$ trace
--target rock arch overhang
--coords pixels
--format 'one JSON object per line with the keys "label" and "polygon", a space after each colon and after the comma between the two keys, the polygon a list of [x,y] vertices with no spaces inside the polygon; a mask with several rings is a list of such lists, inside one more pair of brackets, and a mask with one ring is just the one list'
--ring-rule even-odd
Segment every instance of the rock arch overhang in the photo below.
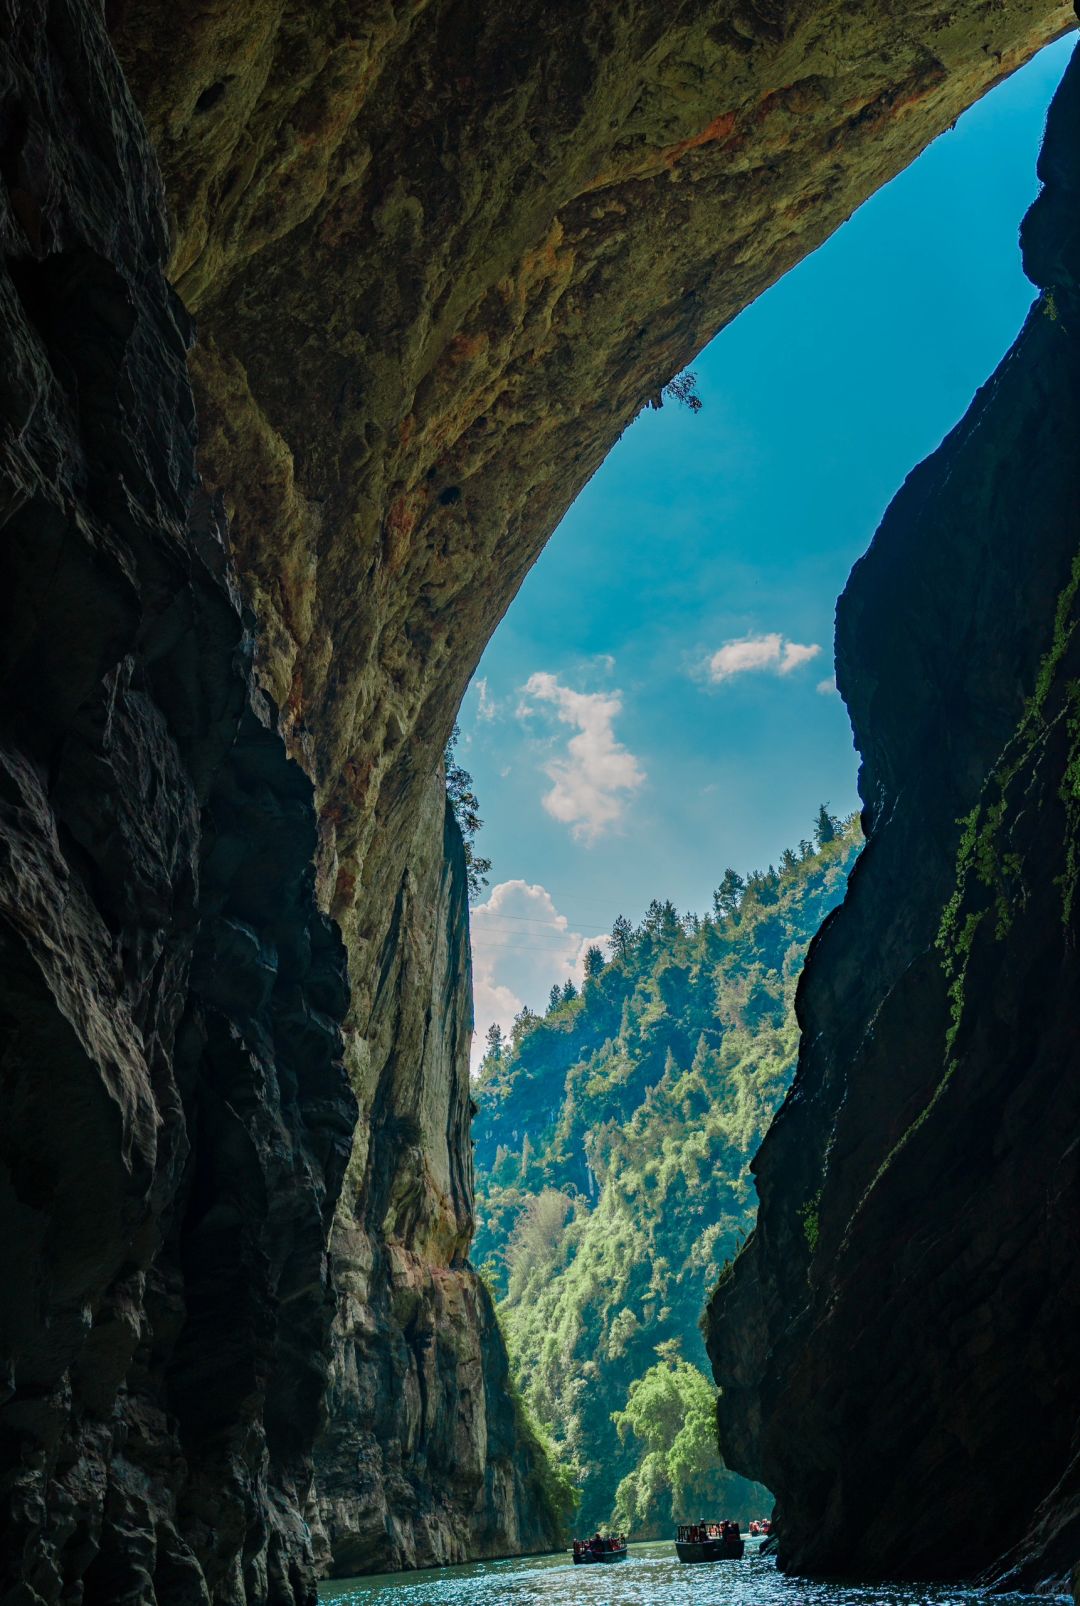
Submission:
{"label": "rock arch overhang", "polygon": [[203,474],[229,505],[236,556],[261,627],[260,670],[288,719],[293,749],[316,778],[324,820],[323,894],[345,927],[358,985],[381,919],[417,787],[431,769],[484,644],[557,521],[633,416],[727,321],[822,240],[975,100],[1076,20],[1062,0],[884,6],[873,0],[743,0],[739,3],[475,5],[454,0],[346,8],[252,1],[226,8],[110,0],[112,34],[163,166],[174,229],[171,277],[199,325],[195,362]]}
{"label": "rock arch overhang", "polygon": [[[378,1137],[378,1113],[389,1084],[398,1098],[381,977],[393,949],[409,988],[396,914],[413,865],[432,865],[423,792],[482,649],[553,528],[629,422],[721,327],[826,237],[981,95],[1076,23],[1072,6],[1047,0],[884,6],[872,0],[752,0],[731,4],[545,3],[503,7],[448,0],[341,9],[248,1],[225,12],[145,0],[112,0],[112,34],[162,163],[173,224],[171,278],[199,324],[192,367],[200,420],[200,471],[229,508],[236,561],[259,626],[258,670],[282,712],[290,748],[314,779],[321,817],[319,894],[345,932],[352,988],[347,1057],[362,1112],[335,1233],[341,1299],[331,1379],[350,1375],[357,1346],[340,1313],[373,1296],[354,1276],[356,1222],[379,1244],[388,1227],[370,1219],[372,1165],[390,1168],[390,1197],[410,1195],[414,1171]],[[339,1468],[356,1460],[355,1389],[343,1388],[317,1465],[331,1562],[373,1551]],[[422,1284],[447,1221],[467,1244],[468,1210],[445,1178],[423,1197],[410,1238]],[[444,1078],[451,1110],[466,1102],[458,1073]],[[405,1541],[403,1556],[431,1556],[427,1541]],[[419,1304],[437,1324],[438,1300],[429,1288]]]}
{"label": "rock arch overhang", "polygon": [[[329,1374],[345,1375],[364,1338],[405,1465],[425,1390],[447,1447],[445,1403],[469,1425],[474,1526],[460,1520],[460,1467],[447,1455],[441,1509],[417,1536],[373,1500],[391,1562],[452,1557],[462,1544],[538,1545],[509,1453],[492,1462],[491,1442],[513,1440],[490,1305],[462,1261],[469,1236],[467,966],[460,856],[432,780],[438,753],[479,652],[551,528],[628,421],[728,318],[821,239],[974,99],[1072,22],[1063,4],[687,4],[471,6],[463,3],[202,6],[109,0],[107,19],[157,150],[172,216],[171,279],[198,322],[194,357],[201,473],[232,516],[231,546],[259,637],[255,676],[218,502],[197,493],[185,315],[167,291],[159,178],[141,125],[89,0],[17,0],[1,39],[3,320],[15,361],[4,396],[4,601],[16,612],[2,705],[8,786],[0,827],[12,864],[49,869],[48,928],[28,924],[26,890],[5,880],[5,936],[23,957],[5,968],[5,1031],[22,1019],[24,1057],[0,1127],[7,1248],[23,1257],[0,1305],[4,1528],[0,1578],[21,1599],[311,1601],[311,1457]],[[35,1233],[49,1231],[64,1276],[29,1266]],[[441,1327],[460,1340],[461,1368],[437,1347]],[[47,1070],[76,1090],[61,1114]],[[201,1118],[226,1093],[237,1121]],[[222,1386],[222,1342],[243,1386]],[[64,1180],[42,1188],[26,1156]]]}

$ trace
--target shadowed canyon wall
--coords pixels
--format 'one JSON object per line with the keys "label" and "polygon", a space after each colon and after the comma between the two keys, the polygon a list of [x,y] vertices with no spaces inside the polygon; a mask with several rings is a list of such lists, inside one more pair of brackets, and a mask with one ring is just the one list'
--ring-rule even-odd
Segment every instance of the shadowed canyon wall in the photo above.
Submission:
{"label": "shadowed canyon wall", "polygon": [[991,1576],[1016,1586],[1067,1587],[1080,1556],[1078,1441],[1080,1286],[1080,1061],[1077,875],[1080,871],[1080,457],[1080,61],[1075,56],[1051,109],[1039,173],[1045,187],[1022,228],[1025,268],[1041,293],[1014,347],[942,447],[910,476],[848,584],[837,613],[837,676],[857,733],[867,841],[844,902],[813,945],[798,1000],[804,1042],[796,1081],[755,1162],[761,1205],[757,1231],[711,1302],[707,1337],[721,1393],[720,1438],[730,1464],[765,1480],[778,1496],[781,1564],[791,1570],[871,1575]]}
{"label": "shadowed canyon wall", "polygon": [[0,36],[0,194],[5,662],[2,696],[3,1121],[0,1128],[0,1602],[309,1603],[315,1569],[405,1564],[549,1543],[555,1531],[538,1457],[505,1390],[506,1359],[486,1295],[471,1270],[466,922],[460,851],[436,780],[439,754],[480,651],[554,524],[629,420],[722,324],[821,239],[969,103],[1072,21],[1054,0],[884,8],[870,4],[527,5],[513,10],[420,0],[339,7],[110,0],[106,19],[140,112],[90,3],[10,0]]}
{"label": "shadowed canyon wall", "polygon": [[320,1566],[339,1575],[552,1548],[559,1540],[559,1522],[543,1483],[544,1462],[509,1388],[507,1355],[487,1289],[466,1261],[474,1229],[469,1056],[472,1015],[466,868],[461,836],[446,802],[440,774],[428,789],[382,951],[369,1037],[380,1072],[368,1122],[360,1129],[331,1239],[339,1308],[332,1334],[327,1426],[316,1449]]}
{"label": "shadowed canyon wall", "polygon": [[167,235],[155,163],[104,34],[92,12],[63,4],[20,7],[3,39],[3,464],[2,698],[0,702],[0,1477],[0,1596],[5,1602],[308,1601],[312,1554],[302,1515],[312,1486],[312,1442],[322,1416],[333,1305],[326,1244],[357,1112],[343,1063],[341,1026],[348,1000],[345,948],[313,896],[317,822],[310,779],[286,754],[273,706],[251,675],[252,637],[227,560],[223,517],[195,482],[195,420],[185,361],[191,325],[162,274]]}

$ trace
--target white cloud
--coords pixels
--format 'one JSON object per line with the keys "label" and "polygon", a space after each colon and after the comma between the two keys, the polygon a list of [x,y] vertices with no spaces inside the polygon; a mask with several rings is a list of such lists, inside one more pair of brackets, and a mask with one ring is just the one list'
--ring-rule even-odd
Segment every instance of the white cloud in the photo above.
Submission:
{"label": "white cloud", "polygon": [[487,678],[482,676],[474,682],[478,700],[476,716],[478,721],[488,722],[493,720],[497,717],[498,707],[496,700],[490,695]]}
{"label": "white cloud", "polygon": [[822,649],[819,644],[801,644],[787,639],[778,631],[729,640],[709,656],[705,665],[706,674],[714,685],[749,672],[765,672],[781,675],[788,675],[819,655]]}
{"label": "white cloud", "polygon": [[821,695],[826,695],[838,694],[838,689],[835,681],[832,677],[828,677],[817,682],[816,691]]}
{"label": "white cloud", "polygon": [[488,898],[471,910],[475,1031],[472,1055],[474,1072],[482,1057],[487,1029],[496,1021],[506,1034],[525,1003],[540,1014],[544,1013],[552,984],[573,979],[579,987],[583,981],[585,952],[594,942],[605,948],[606,940],[571,929],[569,920],[557,910],[549,892],[543,886],[518,879],[500,883],[492,889]]}
{"label": "white cloud", "polygon": [[552,673],[536,672],[526,681],[518,709],[519,718],[531,718],[538,704],[550,705],[560,723],[574,727],[577,733],[568,739],[564,754],[550,758],[542,767],[553,785],[541,800],[550,816],[570,826],[573,838],[590,845],[622,818],[628,798],[647,778],[636,757],[614,735],[613,722],[623,709],[620,693],[583,693],[564,685]]}
{"label": "white cloud", "polygon": [[800,644],[788,641],[784,645],[779,668],[780,674],[788,674],[818,656],[821,652],[821,646],[817,644]]}

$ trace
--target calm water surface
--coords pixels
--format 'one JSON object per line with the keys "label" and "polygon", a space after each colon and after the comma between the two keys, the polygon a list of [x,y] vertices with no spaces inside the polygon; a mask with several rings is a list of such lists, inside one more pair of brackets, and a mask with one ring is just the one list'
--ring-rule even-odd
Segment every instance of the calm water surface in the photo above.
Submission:
{"label": "calm water surface", "polygon": [[[671,1543],[634,1544],[625,1563],[575,1568],[568,1555],[484,1563],[408,1574],[383,1575],[324,1584],[320,1590],[320,1602],[331,1606],[504,1606],[524,1606],[537,1601],[552,1606],[971,1606],[988,1598],[959,1587],[916,1585],[854,1586],[811,1583],[778,1575],[773,1560],[756,1556],[752,1541],[742,1562],[684,1566],[677,1561]],[[1018,1606],[1025,1601],[1047,1606],[1047,1597],[993,1596],[994,1606]]]}

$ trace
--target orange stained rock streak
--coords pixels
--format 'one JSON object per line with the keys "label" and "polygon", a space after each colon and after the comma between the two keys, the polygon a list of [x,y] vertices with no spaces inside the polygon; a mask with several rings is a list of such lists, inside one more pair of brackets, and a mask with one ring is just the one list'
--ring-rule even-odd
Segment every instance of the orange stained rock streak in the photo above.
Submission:
{"label": "orange stained rock streak", "polygon": [[626,182],[652,178],[673,169],[682,157],[691,151],[713,144],[726,142],[735,133],[736,119],[734,112],[726,112],[719,115],[698,132],[668,147],[649,149],[641,152],[624,167],[618,166],[604,169],[583,186],[581,193],[588,194]]}
{"label": "orange stained rock streak", "polygon": [[729,138],[734,132],[736,120],[734,112],[726,112],[721,114],[696,134],[677,143],[661,153],[663,161],[670,169],[687,152],[718,141],[722,142]]}
{"label": "orange stained rock streak", "polygon": [[471,335],[459,332],[450,342],[450,356],[453,361],[469,361],[484,355],[489,345],[489,336],[482,332]]}
{"label": "orange stained rock streak", "polygon": [[421,493],[415,491],[398,494],[390,503],[385,522],[384,556],[386,564],[391,572],[396,572],[403,566],[409,547],[409,541],[418,520],[419,512],[416,502]]}

